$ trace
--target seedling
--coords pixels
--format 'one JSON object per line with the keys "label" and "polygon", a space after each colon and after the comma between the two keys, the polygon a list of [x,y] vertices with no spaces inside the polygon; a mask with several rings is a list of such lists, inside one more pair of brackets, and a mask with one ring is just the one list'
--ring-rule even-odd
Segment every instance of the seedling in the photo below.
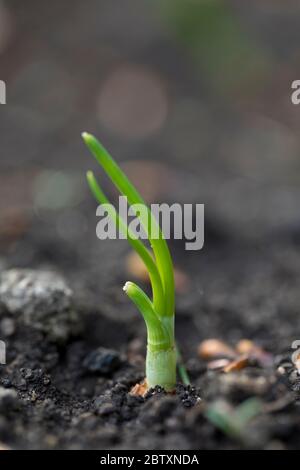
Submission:
{"label": "seedling", "polygon": [[[100,142],[94,136],[84,132],[82,136],[87,146],[121,194],[127,198],[128,204],[132,206],[136,204],[143,205],[146,210],[135,213],[148,237],[151,247],[151,251],[138,239],[111,205],[105,207],[118,228],[125,234],[133,249],[138,253],[148,270],[152,289],[152,300],[148,297],[144,291],[132,282],[126,282],[124,290],[143,316],[147,330],[146,380],[148,387],[160,386],[169,391],[173,390],[176,382],[176,352],[174,332],[175,298],[173,264],[167,244],[155,218],[136,189],[128,179],[121,169]],[[87,181],[94,196],[100,204],[110,204],[92,172],[90,170],[87,174]],[[185,373],[184,367],[181,363],[181,370]],[[150,234],[156,233],[154,239]],[[184,382],[188,382],[187,376]]]}
{"label": "seedling", "polygon": [[248,433],[248,428],[251,421],[263,412],[263,406],[261,401],[254,397],[246,400],[234,409],[226,402],[218,401],[209,405],[205,413],[207,419],[223,432],[225,434],[240,441],[247,442],[251,437]]}

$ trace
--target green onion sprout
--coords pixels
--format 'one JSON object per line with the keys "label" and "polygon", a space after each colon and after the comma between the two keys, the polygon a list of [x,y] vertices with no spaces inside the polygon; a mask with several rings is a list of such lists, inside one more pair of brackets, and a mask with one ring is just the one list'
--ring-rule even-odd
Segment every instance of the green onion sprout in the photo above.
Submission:
{"label": "green onion sprout", "polygon": [[[175,294],[173,265],[168,246],[160,228],[152,212],[146,205],[143,199],[124,173],[108,152],[96,138],[90,134],[84,132],[82,136],[85,143],[120,193],[126,197],[129,205],[142,204],[146,210],[135,213],[147,235],[151,246],[151,252],[134,234],[116,211],[113,206],[106,206],[110,216],[116,225],[126,236],[130,244],[140,257],[148,270],[152,289],[152,301],[142,289],[132,282],[125,282],[124,291],[136,306],[142,315],[146,324],[147,334],[146,381],[149,388],[159,385],[169,392],[174,389],[176,381],[176,363],[177,357],[174,332],[175,300]],[[100,204],[110,204],[92,171],[87,171],[87,180],[92,193]],[[159,236],[152,237],[153,232]]]}

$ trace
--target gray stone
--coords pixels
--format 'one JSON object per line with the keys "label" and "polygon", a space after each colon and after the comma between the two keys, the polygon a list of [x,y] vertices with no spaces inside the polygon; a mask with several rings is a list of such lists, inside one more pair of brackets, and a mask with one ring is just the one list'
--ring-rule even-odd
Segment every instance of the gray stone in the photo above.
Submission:
{"label": "gray stone", "polygon": [[12,269],[0,273],[0,302],[8,312],[16,318],[19,324],[22,323],[35,329],[41,331],[50,339],[54,341],[63,342],[78,328],[79,320],[78,315],[74,309],[73,304],[73,294],[63,278],[55,272],[38,270],[22,269]]}

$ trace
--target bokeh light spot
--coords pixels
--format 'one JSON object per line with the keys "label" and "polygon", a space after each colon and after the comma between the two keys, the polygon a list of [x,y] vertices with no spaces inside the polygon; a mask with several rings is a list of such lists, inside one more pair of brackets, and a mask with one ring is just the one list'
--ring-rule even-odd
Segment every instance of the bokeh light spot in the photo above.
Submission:
{"label": "bokeh light spot", "polygon": [[161,129],[166,119],[168,111],[168,100],[165,88],[162,80],[158,75],[142,66],[122,65],[113,71],[104,82],[100,90],[98,102],[98,114],[100,122],[111,131],[125,138],[138,139],[147,137],[157,131]]}

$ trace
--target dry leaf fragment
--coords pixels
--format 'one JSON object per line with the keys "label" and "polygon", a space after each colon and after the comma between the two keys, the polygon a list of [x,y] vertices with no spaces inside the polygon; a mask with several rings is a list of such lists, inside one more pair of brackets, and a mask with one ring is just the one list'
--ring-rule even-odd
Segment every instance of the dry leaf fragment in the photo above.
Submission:
{"label": "dry leaf fragment", "polygon": [[135,396],[140,396],[144,397],[148,391],[149,389],[146,380],[145,380],[140,383],[138,383],[132,387],[132,388],[129,393],[130,395]]}
{"label": "dry leaf fragment", "polygon": [[258,360],[261,365],[266,367],[272,365],[273,361],[273,356],[262,348],[258,346],[252,341],[247,339],[243,339],[238,342],[236,346],[236,349],[238,353],[243,355],[246,354]]}
{"label": "dry leaf fragment", "polygon": [[199,356],[205,359],[218,358],[236,358],[236,353],[233,348],[232,348],[224,342],[217,339],[209,339],[203,341],[198,348],[198,352]]}
{"label": "dry leaf fragment", "polygon": [[222,370],[227,366],[230,364],[230,360],[225,358],[224,359],[220,359],[214,360],[208,363],[207,368],[210,370]]}
{"label": "dry leaf fragment", "polygon": [[234,372],[238,371],[243,369],[249,365],[249,357],[248,355],[244,355],[231,362],[225,367],[224,366],[223,372],[227,373]]}
{"label": "dry leaf fragment", "polygon": [[[199,346],[198,351],[199,356],[207,360],[214,359],[208,365],[208,369],[213,370],[221,370],[226,373],[240,370],[249,365],[252,359],[256,359],[262,367],[267,367],[274,363],[273,356],[258,346],[253,341],[246,339],[240,340],[236,345],[235,349],[231,348],[227,343],[217,339],[204,340]],[[299,370],[300,368],[300,357],[299,359]]]}

